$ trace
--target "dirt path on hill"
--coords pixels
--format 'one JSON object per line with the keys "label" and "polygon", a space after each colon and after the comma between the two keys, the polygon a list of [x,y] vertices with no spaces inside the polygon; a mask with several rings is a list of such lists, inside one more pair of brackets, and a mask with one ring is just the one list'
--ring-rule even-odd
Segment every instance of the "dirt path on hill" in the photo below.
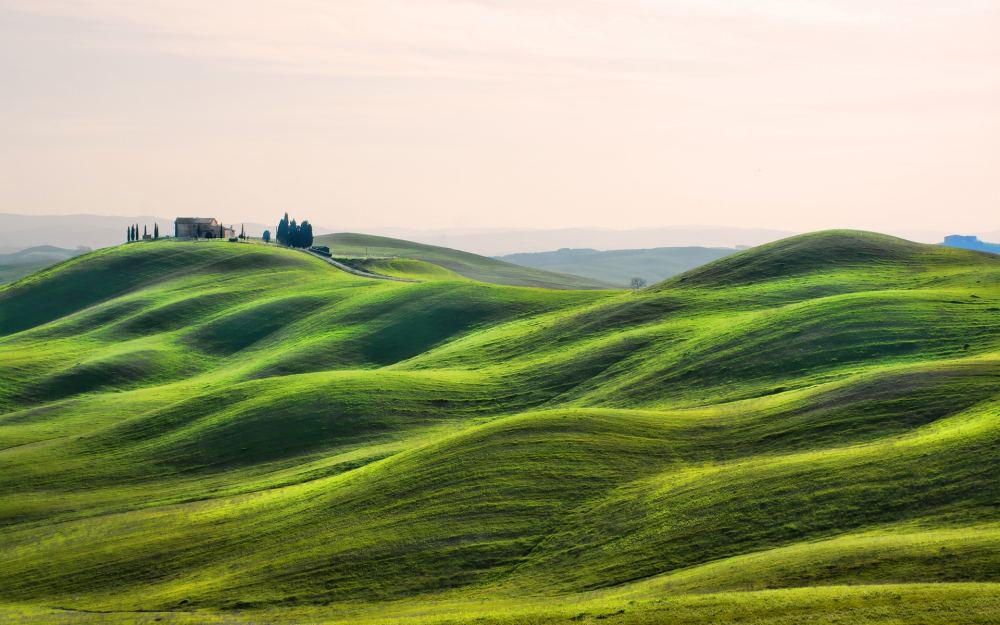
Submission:
{"label": "dirt path on hill", "polygon": [[405,282],[420,282],[420,281],[376,274],[356,269],[338,262],[321,254],[305,249],[300,251],[302,251],[326,262],[348,273],[362,277],[377,279]]}

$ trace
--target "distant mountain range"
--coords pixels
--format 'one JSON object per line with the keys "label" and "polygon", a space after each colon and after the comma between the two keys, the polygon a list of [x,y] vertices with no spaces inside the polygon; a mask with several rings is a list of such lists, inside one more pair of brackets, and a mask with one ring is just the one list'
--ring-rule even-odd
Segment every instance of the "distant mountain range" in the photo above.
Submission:
{"label": "distant mountain range", "polygon": [[90,248],[82,247],[75,249],[67,249],[48,245],[27,248],[13,253],[0,254],[0,265],[10,265],[41,262],[58,262],[90,250]]}
{"label": "distant mountain range", "polygon": [[674,227],[621,230],[578,228],[539,230],[523,229],[451,229],[422,231],[399,228],[358,229],[357,232],[396,238],[465,251],[487,256],[499,257],[522,253],[547,252],[560,249],[629,250],[674,247],[734,248],[738,246],[753,247],[791,236],[796,233],[781,230],[695,226],[678,226]]}
{"label": "distant mountain range", "polygon": [[[779,230],[711,227],[707,226],[676,226],[678,227],[623,230],[581,228],[549,229],[505,229],[459,228],[432,230],[416,230],[401,228],[384,228],[352,229],[357,233],[391,237],[489,256],[552,251],[564,248],[605,250],[695,246],[718,247],[756,246],[790,236],[795,233]],[[134,216],[99,216],[95,215],[39,216],[0,214],[0,252],[9,251],[44,245],[71,248],[82,245],[93,248],[109,247],[124,242],[127,228],[134,223],[152,233],[154,224],[159,226],[160,233],[167,236],[173,234],[173,218],[144,215]],[[275,226],[251,222],[233,222],[222,220],[227,225],[232,225],[238,232],[242,226],[250,237],[259,237],[266,228],[274,232]],[[314,224],[314,233],[318,236],[336,231]]]}
{"label": "distant mountain range", "polygon": [[[351,228],[353,232],[401,239],[494,257],[523,253],[547,252],[560,249],[627,250],[688,247],[725,248],[754,247],[791,236],[796,232],[758,228],[736,228],[690,225],[622,230],[590,228],[537,229],[515,228],[453,228],[430,230],[380,227],[374,228]],[[0,213],[0,253],[12,252],[26,248],[45,245],[71,249],[81,245],[93,248],[109,247],[124,242],[127,226],[135,224],[152,232],[155,223],[163,235],[173,234],[173,218],[144,215],[134,216],[100,216],[96,215],[36,216]],[[910,240],[931,243],[941,241],[946,233],[937,231],[893,230],[890,234]],[[220,216],[224,223],[239,231],[242,226],[250,237],[259,237],[266,228],[274,234],[275,226],[252,222],[229,221]],[[321,226],[307,215],[299,215],[310,220],[317,236],[345,231]],[[1000,240],[1000,231],[975,233],[983,241]]]}
{"label": "distant mountain range", "polygon": [[513,254],[497,257],[501,260],[526,267],[579,276],[622,286],[628,285],[631,278],[640,277],[652,284],[737,252],[732,248],[679,247],[660,247],[662,248],[601,251],[590,249],[562,249],[551,252]]}
{"label": "distant mountain range", "polygon": [[98,248],[116,245],[126,240],[126,231],[129,225],[138,224],[140,229],[147,226],[151,233],[155,223],[162,233],[170,233],[173,229],[173,220],[150,216],[98,216],[94,215],[36,216],[9,214],[0,214],[0,247],[20,249],[39,246],[53,246],[61,248],[75,248],[79,246]]}

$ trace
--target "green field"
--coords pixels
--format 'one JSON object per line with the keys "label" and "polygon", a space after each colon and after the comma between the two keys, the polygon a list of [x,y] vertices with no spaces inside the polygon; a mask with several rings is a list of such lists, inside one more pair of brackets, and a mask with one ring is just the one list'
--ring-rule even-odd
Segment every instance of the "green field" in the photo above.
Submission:
{"label": "green field", "polygon": [[0,265],[0,284],[4,284],[18,280],[31,274],[44,269],[55,263],[48,261],[39,261],[17,264]]}
{"label": "green field", "polygon": [[[508,265],[445,250],[371,249],[367,269],[413,282],[359,278],[301,252],[247,243],[147,241],[87,253],[0,288],[0,623],[81,623],[997,623],[1000,616],[1000,255],[911,243],[869,232],[834,231],[794,237],[724,258],[638,292],[512,286]],[[345,240],[316,238],[338,254],[355,254]]]}

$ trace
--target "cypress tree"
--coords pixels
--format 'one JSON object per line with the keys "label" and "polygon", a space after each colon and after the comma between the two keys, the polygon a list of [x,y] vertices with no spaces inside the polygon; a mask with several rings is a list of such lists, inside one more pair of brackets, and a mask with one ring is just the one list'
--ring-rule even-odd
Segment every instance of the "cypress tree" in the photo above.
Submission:
{"label": "cypress tree", "polygon": [[[306,219],[299,225],[293,218],[290,222],[287,212],[284,217],[279,221],[275,237],[276,243],[292,247],[303,248],[310,247],[313,243],[313,229],[311,224]],[[266,238],[262,239],[266,242],[270,239],[270,233],[265,231]],[[240,236],[246,236],[242,232]]]}
{"label": "cypress tree", "polygon": [[158,239],[159,236],[158,231],[158,224],[154,223],[154,232],[153,237],[154,239]]}
{"label": "cypress tree", "polygon": [[276,230],[276,234],[275,238],[277,243],[281,244],[288,245],[289,227],[289,220],[288,215],[286,212],[284,216],[279,222]]}

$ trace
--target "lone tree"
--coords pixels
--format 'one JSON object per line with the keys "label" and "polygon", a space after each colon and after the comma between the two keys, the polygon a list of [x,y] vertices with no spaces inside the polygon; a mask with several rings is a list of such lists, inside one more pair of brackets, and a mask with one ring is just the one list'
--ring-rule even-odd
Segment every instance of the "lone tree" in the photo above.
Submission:
{"label": "lone tree", "polygon": [[646,280],[640,277],[633,277],[630,282],[630,286],[633,290],[637,290],[641,289],[647,285]]}
{"label": "lone tree", "polygon": [[154,223],[154,230],[153,237],[154,239],[158,239],[159,237],[158,224]]}
{"label": "lone tree", "polygon": [[264,243],[266,244],[270,243],[271,235],[269,230],[264,230],[261,237]]}

